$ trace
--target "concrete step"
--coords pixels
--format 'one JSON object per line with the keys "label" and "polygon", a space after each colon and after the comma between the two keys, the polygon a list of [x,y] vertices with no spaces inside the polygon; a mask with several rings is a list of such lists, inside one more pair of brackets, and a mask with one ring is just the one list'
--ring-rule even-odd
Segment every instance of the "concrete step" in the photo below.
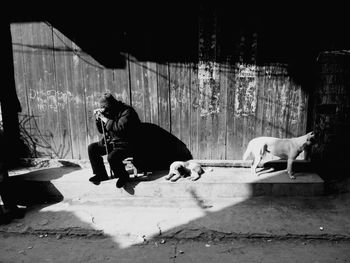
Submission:
{"label": "concrete step", "polygon": [[55,167],[33,170],[29,170],[10,174],[16,188],[13,192],[19,192],[19,198],[24,202],[31,203],[58,201],[65,199],[82,202],[99,202],[103,200],[118,200],[134,198],[165,199],[172,200],[176,199],[183,200],[189,199],[194,200],[211,200],[259,196],[321,196],[324,192],[324,182],[317,174],[310,172],[297,172],[295,181],[289,178],[285,170],[277,171],[256,176],[251,174],[250,168],[228,167],[214,167],[210,169],[205,167],[208,171],[197,181],[192,181],[186,178],[181,178],[175,182],[171,182],[164,179],[169,171],[156,171],[150,175],[133,177],[129,183],[123,189],[118,189],[115,184],[118,179],[113,179],[103,182],[97,186],[87,181],[92,175],[90,168],[70,167]]}
{"label": "concrete step", "polygon": [[[194,197],[198,197],[210,199],[223,198],[261,196],[313,196],[322,195],[324,191],[324,182],[316,173],[296,173],[296,180],[291,180],[285,170],[263,174],[260,176],[252,175],[249,168],[230,168],[214,167],[211,171],[206,173],[197,181],[192,181],[186,178],[182,178],[174,183],[163,179],[168,171],[159,171],[152,174],[152,176],[136,178],[128,185],[130,195],[131,192],[134,196],[154,197],[161,198],[169,197],[173,198]],[[125,191],[121,193],[125,195]]]}

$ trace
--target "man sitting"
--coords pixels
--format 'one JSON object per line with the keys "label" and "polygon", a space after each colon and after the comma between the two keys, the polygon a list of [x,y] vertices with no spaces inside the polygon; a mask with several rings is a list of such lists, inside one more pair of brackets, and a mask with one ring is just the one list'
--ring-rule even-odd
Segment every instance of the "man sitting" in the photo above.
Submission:
{"label": "man sitting", "polygon": [[131,106],[127,105],[122,102],[115,99],[111,93],[104,93],[100,100],[100,108],[94,111],[95,114],[96,126],[99,132],[104,135],[100,141],[91,143],[88,147],[88,154],[94,176],[88,180],[97,185],[102,181],[110,179],[109,178],[104,165],[102,156],[108,154],[107,159],[115,177],[119,178],[116,185],[119,188],[123,187],[129,179],[129,175],[125,168],[123,161],[125,158],[134,156],[137,145],[136,141],[140,125],[140,120],[138,114]]}

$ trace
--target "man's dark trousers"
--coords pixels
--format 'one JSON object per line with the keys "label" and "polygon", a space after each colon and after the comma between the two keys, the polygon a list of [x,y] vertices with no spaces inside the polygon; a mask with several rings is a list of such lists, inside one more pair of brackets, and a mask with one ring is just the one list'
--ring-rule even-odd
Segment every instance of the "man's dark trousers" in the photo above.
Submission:
{"label": "man's dark trousers", "polygon": [[[128,173],[125,169],[125,165],[122,161],[131,156],[132,152],[128,146],[123,144],[117,145],[108,144],[108,154],[107,159],[110,166],[113,172],[113,175],[115,178],[128,177]],[[107,154],[105,146],[102,141],[91,143],[88,147],[88,153],[93,173],[98,176],[104,177],[108,176],[103,162],[103,156]]]}

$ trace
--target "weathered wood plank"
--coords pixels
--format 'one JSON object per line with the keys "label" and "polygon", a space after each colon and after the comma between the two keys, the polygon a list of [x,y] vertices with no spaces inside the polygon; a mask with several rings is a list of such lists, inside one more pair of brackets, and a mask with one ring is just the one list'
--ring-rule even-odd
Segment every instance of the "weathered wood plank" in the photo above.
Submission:
{"label": "weathered wood plank", "polygon": [[170,116],[170,105],[169,76],[169,70],[168,65],[169,64],[166,63],[162,64],[158,64],[157,66],[158,88],[158,101],[159,107],[158,105],[159,114],[158,119],[159,117],[159,126],[166,130],[170,132],[171,119]]}
{"label": "weathered wood plank", "polygon": [[169,66],[170,89],[170,93],[171,115],[171,133],[178,138],[181,139],[181,110],[182,98],[181,81],[180,77],[181,77],[179,66],[179,64],[175,63],[170,63]]}
{"label": "weathered wood plank", "polygon": [[157,72],[156,63],[152,62],[146,62],[148,63],[143,63],[143,67],[144,87],[144,96],[145,110],[147,114],[147,121],[151,123],[158,124],[158,100],[157,77]]}
{"label": "weathered wood plank", "polygon": [[99,74],[100,74],[99,70],[102,66],[95,60],[92,57],[85,53],[81,53],[81,57],[84,62],[82,65],[83,76],[85,96],[85,111],[87,112],[86,116],[87,130],[86,146],[93,142],[98,141],[101,137],[96,128],[95,121],[93,114],[92,115],[93,110],[99,107],[99,99],[101,95],[105,92],[104,87],[101,87],[100,83],[101,85]]}
{"label": "weathered wood plank", "polygon": [[300,117],[298,114],[299,99],[299,95],[300,87],[296,86],[294,86],[292,90],[293,90],[293,96],[292,103],[293,107],[292,108],[292,112],[291,127],[290,127],[293,132],[293,137],[299,136],[302,135],[297,133],[299,133],[298,126],[299,128]]}
{"label": "weathered wood plank", "polygon": [[[212,91],[211,92],[211,118],[212,124],[211,122],[212,132],[211,130],[212,138],[212,143],[209,147],[212,149],[211,152],[210,159],[220,159],[225,158],[226,136],[226,115],[224,110],[223,110],[226,106],[226,96],[221,95],[226,93],[227,84],[226,86],[227,77],[222,73],[222,67],[216,62],[214,66],[213,78],[211,84]],[[221,78],[224,78],[223,83]]]}
{"label": "weathered wood plank", "polygon": [[56,65],[56,70],[59,70],[63,72],[65,81],[65,97],[67,112],[68,121],[70,130],[69,130],[71,145],[71,154],[73,159],[80,159],[86,156],[86,148],[80,146],[82,142],[85,142],[86,133],[85,124],[84,119],[85,121],[84,111],[80,112],[78,108],[82,106],[82,98],[79,97],[83,94],[80,94],[75,91],[75,86],[78,81],[75,77],[74,60],[79,60],[76,51],[74,51],[73,44],[70,39],[66,38],[63,34],[54,29],[54,32],[59,41],[55,41],[55,46],[60,45],[64,48],[60,55],[62,62],[62,68],[58,69]]}
{"label": "weathered wood plank", "polygon": [[32,87],[33,79],[32,69],[31,67],[33,58],[32,49],[32,28],[31,24],[20,24],[22,34],[21,38],[23,66],[23,75],[27,97],[28,117],[28,121],[30,130],[27,130],[28,137],[33,144],[33,152],[35,155],[35,157],[39,157],[43,151],[42,144],[39,127],[40,126],[39,121],[41,121],[41,118],[39,118],[38,110],[38,104],[36,100],[36,95],[31,88]]}
{"label": "weathered wood plank", "polygon": [[282,138],[285,137],[286,131],[286,119],[287,99],[287,87],[288,83],[282,79],[280,79],[280,82],[279,91],[280,89],[278,102],[279,110],[279,122],[278,127],[279,125],[278,133],[278,137]]}
{"label": "weathered wood plank", "polygon": [[[271,85],[271,81],[268,75],[265,78],[265,102],[266,102],[264,114],[263,125],[263,136],[272,136],[272,128],[271,130],[272,124],[272,117],[273,119],[272,111],[273,105],[273,86]],[[267,69],[270,70],[270,68]]]}
{"label": "weathered wood plank", "polygon": [[181,134],[180,139],[185,143],[188,148],[190,144],[191,133],[190,116],[191,107],[190,92],[191,79],[190,78],[190,69],[189,64],[182,64],[181,67],[181,73],[180,77],[181,83],[180,87],[182,96],[181,105],[181,122],[180,120]]}
{"label": "weathered wood plank", "polygon": [[171,112],[171,132],[188,146],[189,146],[190,142],[190,90],[190,70],[188,64],[178,63],[170,64],[169,73],[170,71],[170,90]]}
{"label": "weathered wood plank", "polygon": [[308,132],[307,129],[307,124],[308,108],[308,104],[309,96],[306,91],[304,91],[301,87],[299,90],[299,96],[298,115],[299,117],[298,134],[302,134]]}
{"label": "weathered wood plank", "polygon": [[57,114],[55,114],[56,104],[54,86],[54,79],[52,58],[45,56],[49,56],[47,50],[52,47],[52,39],[46,35],[42,35],[40,25],[39,23],[23,24],[23,29],[25,33],[23,39],[23,48],[26,55],[25,62],[28,84],[29,101],[32,118],[33,138],[36,138],[36,149],[40,157],[41,156],[47,156],[56,157],[57,151],[57,147],[56,146],[58,142],[54,136],[56,134],[58,126],[57,123]]}
{"label": "weathered wood plank", "polygon": [[73,42],[71,42],[72,48],[74,51],[71,58],[72,62],[72,75],[73,81],[72,85],[70,89],[72,96],[70,102],[70,106],[72,122],[72,135],[73,147],[76,149],[75,154],[75,158],[83,159],[88,157],[87,152],[88,125],[87,120],[89,118],[93,118],[91,110],[87,113],[86,106],[86,97],[84,73],[84,58],[82,50]]}
{"label": "weathered wood plank", "polygon": [[[273,84],[272,111],[272,136],[277,137],[279,137],[279,113],[279,106],[277,103],[280,99],[279,80],[279,76],[277,76],[274,80]],[[276,72],[277,75],[280,72]]]}
{"label": "weathered wood plank", "polygon": [[191,64],[190,75],[191,80],[190,91],[191,112],[190,121],[191,125],[190,127],[191,131],[191,135],[190,144],[189,148],[195,159],[199,156],[199,125],[200,115],[199,94],[198,69],[196,65],[192,64]]}
{"label": "weathered wood plank", "polygon": [[248,143],[252,138],[256,136],[257,114],[258,96],[259,90],[257,69],[255,65],[240,65],[238,68],[236,77],[237,87],[235,105],[235,113],[237,117],[238,130],[239,132],[237,134],[240,139],[236,139],[242,142],[237,145],[238,147],[237,158],[243,154]]}
{"label": "weathered wood plank", "polygon": [[199,157],[203,159],[209,159],[211,155],[211,150],[210,145],[212,145],[212,143],[211,138],[212,140],[211,134],[212,124],[211,119],[209,115],[204,115],[206,116],[201,115],[200,123],[199,127],[199,138],[200,142],[199,147],[200,155]]}
{"label": "weathered wood plank", "polygon": [[[265,72],[264,67],[262,67],[258,69],[257,78],[257,104],[256,113],[255,117],[256,117],[255,129],[255,133],[254,137],[257,137],[262,135],[263,131],[263,124],[262,126],[263,118],[265,101],[264,100],[264,96]],[[244,147],[246,147],[248,143],[246,143]]]}
{"label": "weathered wood plank", "polygon": [[142,63],[137,61],[135,58],[130,58],[130,81],[131,79],[130,88],[131,86],[132,106],[134,107],[138,114],[140,118],[140,120],[144,122],[147,121],[146,117],[144,102],[144,82],[143,84],[144,79],[142,75]]}
{"label": "weathered wood plank", "polygon": [[227,104],[227,95],[226,97],[228,86],[228,63],[222,63],[220,66],[219,77],[219,81],[220,91],[218,95],[219,104],[219,108],[218,117],[219,118],[218,125],[213,127],[217,127],[218,130],[217,153],[211,158],[216,159],[226,159],[227,151],[227,135],[226,137],[227,129],[227,116],[226,112]]}
{"label": "weathered wood plank", "polygon": [[23,78],[24,73],[23,56],[23,51],[21,25],[19,24],[11,24],[11,30],[12,44],[13,54],[14,68],[14,72],[16,88],[17,95],[21,105],[22,109],[20,120],[26,115],[28,114],[29,110],[28,99],[26,91],[25,78]]}
{"label": "weathered wood plank", "polygon": [[206,62],[202,61],[199,65],[198,75],[199,81],[199,103],[201,119],[199,121],[199,134],[200,148],[199,150],[203,156],[200,158],[218,158],[219,155],[224,156],[225,151],[221,152],[223,150],[217,148],[225,144],[225,135],[219,134],[222,132],[218,129],[221,128],[222,122],[227,122],[220,116],[221,112],[222,103],[220,82],[219,73],[219,67],[217,63]]}
{"label": "weathered wood plank", "polygon": [[[22,34],[21,38],[21,42],[23,54],[23,75],[26,91],[25,91],[27,95],[28,105],[27,104],[28,110],[29,126],[31,130],[27,131],[29,135],[33,140],[38,138],[38,133],[36,127],[37,127],[38,117],[36,116],[37,112],[37,103],[33,102],[35,94],[31,94],[32,79],[31,68],[32,58],[31,47],[32,43],[31,36],[32,29],[31,25],[27,24],[20,24]],[[33,149],[37,154],[37,143],[33,143]]]}
{"label": "weathered wood plank", "polygon": [[13,49],[14,72],[16,89],[17,94],[22,110],[19,114],[20,131],[22,135],[27,142],[27,146],[33,155],[29,157],[36,157],[35,152],[32,148],[33,144],[31,136],[31,132],[30,109],[27,90],[25,74],[24,55],[22,39],[22,28],[21,24],[11,24],[12,49]]}
{"label": "weathered wood plank", "polygon": [[110,89],[115,95],[117,99],[119,99],[125,103],[130,105],[131,101],[130,93],[129,72],[129,67],[128,56],[126,53],[125,57],[126,63],[126,67],[124,68],[110,70],[104,69],[105,75],[105,81],[106,89]]}
{"label": "weathered wood plank", "polygon": [[235,87],[236,85],[235,72],[234,68],[230,63],[227,68],[227,72],[228,76],[227,80],[226,107],[226,119],[227,117],[226,126],[226,159],[233,159],[237,158],[237,155],[235,154],[236,150],[235,125],[235,95],[236,91]]}
{"label": "weathered wood plank", "polygon": [[66,154],[66,142],[67,134],[64,133],[62,127],[62,120],[60,114],[60,106],[58,90],[55,71],[55,60],[53,50],[54,49],[52,31],[45,23],[38,23],[36,26],[35,38],[36,42],[34,45],[39,47],[37,52],[39,64],[37,73],[40,80],[37,90],[41,91],[40,96],[46,93],[43,97],[43,106],[46,104],[47,109],[44,115],[43,114],[45,123],[43,123],[42,129],[48,131],[49,137],[52,142],[50,149],[50,153],[53,158],[63,158]]}
{"label": "weathered wood plank", "polygon": [[149,72],[148,67],[148,63],[146,62],[140,62],[141,77],[143,85],[142,84],[143,99],[144,119],[145,122],[151,122],[151,106],[150,99],[151,95],[150,90],[150,79],[148,75]]}
{"label": "weathered wood plank", "polygon": [[70,56],[66,42],[63,35],[59,35],[53,28],[49,28],[47,25],[42,28],[42,31],[47,30],[53,35],[53,56],[55,75],[56,96],[58,112],[59,128],[59,134],[55,134],[59,138],[61,137],[59,152],[60,158],[74,158],[74,150],[72,144],[71,110],[68,102],[70,95],[69,89],[71,85],[71,71],[68,71],[69,67],[66,63],[66,57]]}

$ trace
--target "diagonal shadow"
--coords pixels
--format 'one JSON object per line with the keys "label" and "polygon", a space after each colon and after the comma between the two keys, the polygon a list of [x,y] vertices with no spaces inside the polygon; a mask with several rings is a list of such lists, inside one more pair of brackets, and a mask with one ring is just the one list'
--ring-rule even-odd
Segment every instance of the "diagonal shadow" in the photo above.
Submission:
{"label": "diagonal shadow", "polygon": [[10,183],[11,191],[14,195],[15,202],[19,205],[30,207],[34,205],[45,204],[50,204],[60,202],[65,198],[63,196],[51,181],[56,180],[60,178],[66,174],[70,173],[79,169],[81,169],[77,167],[58,167],[54,168],[49,168],[37,170],[31,172],[14,175],[10,176]]}
{"label": "diagonal shadow", "polygon": [[[339,213],[345,218],[349,211],[346,207],[349,202],[348,194],[343,194],[343,196],[329,196],[318,193],[315,196],[312,187],[307,188],[303,186],[297,191],[291,189],[292,184],[285,170],[285,163],[271,161],[266,166],[277,168],[273,176],[262,178],[257,177],[256,181],[250,184],[249,189],[245,189],[251,194],[243,198],[236,198],[233,193],[231,197],[225,197],[227,203],[220,208],[220,203],[215,200],[212,196],[206,196],[203,192],[193,188],[188,191],[189,195],[201,212],[202,215],[190,220],[186,223],[172,227],[168,229],[163,229],[162,238],[173,238],[176,240],[183,238],[207,240],[220,242],[222,238],[257,238],[289,235],[291,238],[310,235],[314,234],[317,235],[318,225],[326,225],[330,228],[339,221],[336,210],[339,211],[339,199],[345,209]],[[302,163],[298,163],[296,173],[303,182],[305,173],[314,171],[308,164]],[[279,190],[265,184],[274,181],[274,177],[280,177],[284,175],[286,183],[281,185]],[[310,226],[316,226],[314,230],[310,230]],[[287,232],[291,230],[295,232]],[[157,235],[153,236],[157,239]]]}

